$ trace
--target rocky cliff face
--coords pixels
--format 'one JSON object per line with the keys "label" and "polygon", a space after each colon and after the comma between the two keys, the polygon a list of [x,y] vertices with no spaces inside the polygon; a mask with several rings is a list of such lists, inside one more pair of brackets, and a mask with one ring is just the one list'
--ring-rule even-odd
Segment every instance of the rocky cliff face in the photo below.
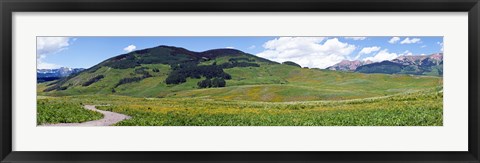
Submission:
{"label": "rocky cliff face", "polygon": [[423,65],[425,66],[438,65],[441,63],[443,63],[443,53],[438,53],[434,54],[421,56],[403,56],[397,57],[397,58],[392,60],[392,62],[398,63],[404,65],[416,65],[420,66]]}
{"label": "rocky cliff face", "polygon": [[334,65],[327,68],[327,69],[332,70],[349,71],[355,71],[357,67],[367,64],[373,63],[370,61],[362,61],[356,60],[354,61],[344,60]]}

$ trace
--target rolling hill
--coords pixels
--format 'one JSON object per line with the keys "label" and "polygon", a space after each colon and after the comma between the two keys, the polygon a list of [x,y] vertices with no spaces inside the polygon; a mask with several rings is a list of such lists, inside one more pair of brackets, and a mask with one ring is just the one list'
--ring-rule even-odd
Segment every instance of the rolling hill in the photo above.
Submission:
{"label": "rolling hill", "polygon": [[180,47],[164,46],[150,48],[135,51],[113,57],[77,74],[72,75],[62,79],[38,84],[38,95],[55,96],[80,95],[117,95],[138,97],[177,98],[201,98],[219,100],[253,101],[276,102],[328,100],[340,100],[383,96],[441,87],[443,78],[432,76],[392,75],[380,74],[373,74],[302,68],[293,63],[287,62],[282,64],[275,62],[233,49],[215,49],[202,52],[195,52]]}

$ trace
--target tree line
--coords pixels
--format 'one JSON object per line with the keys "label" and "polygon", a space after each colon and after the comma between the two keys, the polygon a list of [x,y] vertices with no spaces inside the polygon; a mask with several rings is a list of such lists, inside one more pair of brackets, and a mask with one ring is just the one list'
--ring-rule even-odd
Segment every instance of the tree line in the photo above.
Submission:
{"label": "tree line", "polygon": [[99,81],[105,77],[104,75],[97,75],[99,76],[95,76],[95,77],[90,79],[81,85],[84,86],[88,86],[94,83]]}

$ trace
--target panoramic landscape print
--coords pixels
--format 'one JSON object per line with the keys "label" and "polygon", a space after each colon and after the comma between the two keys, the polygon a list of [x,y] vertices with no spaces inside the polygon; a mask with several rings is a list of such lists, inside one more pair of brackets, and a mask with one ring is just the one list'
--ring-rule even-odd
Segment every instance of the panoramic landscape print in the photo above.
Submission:
{"label": "panoramic landscape print", "polygon": [[328,36],[322,37],[265,37],[37,37],[37,126],[222,126],[443,126],[443,37],[403,36],[361,37]]}

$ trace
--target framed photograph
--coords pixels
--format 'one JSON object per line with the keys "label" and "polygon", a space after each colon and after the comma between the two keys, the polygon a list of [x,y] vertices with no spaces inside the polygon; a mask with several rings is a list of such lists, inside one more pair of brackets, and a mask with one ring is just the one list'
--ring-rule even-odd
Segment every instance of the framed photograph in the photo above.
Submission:
{"label": "framed photograph", "polygon": [[6,1],[0,1],[1,17],[1,48],[0,97],[1,162],[280,162],[479,162],[478,124],[479,62],[479,0],[350,1],[307,0],[301,1],[287,0],[233,1],[202,0],[156,1],[103,0],[87,1],[70,0],[64,1]]}

